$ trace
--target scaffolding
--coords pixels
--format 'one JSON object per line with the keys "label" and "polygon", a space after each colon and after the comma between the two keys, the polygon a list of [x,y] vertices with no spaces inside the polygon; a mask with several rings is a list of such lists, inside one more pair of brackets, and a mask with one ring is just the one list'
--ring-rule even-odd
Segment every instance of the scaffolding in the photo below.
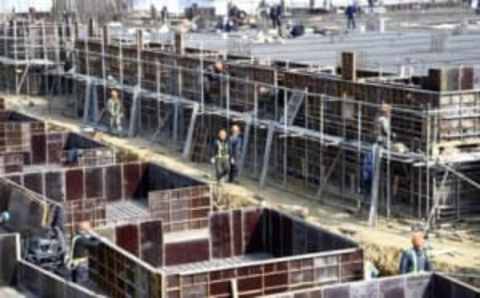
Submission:
{"label": "scaffolding", "polygon": [[66,22],[50,22],[43,20],[37,22],[32,20],[14,18],[8,22],[0,24],[0,63],[2,67],[1,77],[3,86],[2,88],[16,94],[47,95],[51,93],[49,88],[55,85],[60,85],[59,82],[52,80],[54,74],[63,71],[64,66],[69,63],[65,53],[72,47],[74,41],[80,30],[78,24],[70,21]]}
{"label": "scaffolding", "polygon": [[[71,86],[69,100],[64,104],[73,117],[83,118],[85,123],[106,130],[108,125],[105,109],[110,90],[121,89],[126,114],[125,121],[129,136],[141,136],[181,152],[185,158],[198,162],[209,162],[211,144],[219,129],[238,123],[243,129],[244,145],[240,170],[243,176],[256,179],[261,187],[272,185],[323,202],[357,210],[371,205],[371,224],[379,211],[386,215],[399,214],[432,221],[457,220],[466,215],[479,213],[480,209],[474,200],[476,164],[475,154],[464,157],[479,144],[480,128],[479,115],[480,94],[463,79],[457,79],[462,90],[451,91],[435,80],[434,76],[405,78],[389,74],[358,70],[347,63],[338,68],[296,64],[283,61],[261,61],[253,57],[246,57],[182,46],[182,39],[178,37],[170,43],[144,43],[142,31],[138,31],[136,41],[126,40],[121,36],[111,36],[107,26],[98,32],[89,27],[88,34],[74,40],[74,46],[65,51],[72,61],[72,71],[61,73],[62,80]],[[392,105],[391,127],[392,143],[387,145],[380,157],[378,189],[378,204],[373,204],[376,194],[368,193],[362,179],[362,164],[376,142],[376,119],[384,103]],[[211,72],[216,60],[226,64],[226,73]],[[467,69],[458,71],[460,77],[470,74]],[[353,69],[354,77],[348,77],[349,67]],[[448,153],[452,150],[456,152],[454,159]],[[447,170],[447,166],[457,170]]]}

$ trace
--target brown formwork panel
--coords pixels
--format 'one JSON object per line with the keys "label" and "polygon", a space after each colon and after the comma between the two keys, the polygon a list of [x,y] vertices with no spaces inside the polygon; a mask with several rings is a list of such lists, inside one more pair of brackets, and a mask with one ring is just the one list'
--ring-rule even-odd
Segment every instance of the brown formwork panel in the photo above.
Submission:
{"label": "brown formwork panel", "polygon": [[186,241],[182,241],[170,243],[166,243],[164,246],[165,254],[164,258],[165,266],[172,266],[176,265],[208,261],[210,257],[210,243],[208,238],[203,239],[199,239]]}
{"label": "brown formwork panel", "polygon": [[63,203],[65,215],[65,230],[73,235],[77,230],[78,225],[83,222],[89,222],[92,227],[102,226],[105,225],[106,219],[106,201],[101,199],[89,200],[85,199],[83,200],[67,201]]}
{"label": "brown formwork panel", "polygon": [[149,192],[148,197],[148,208],[153,218],[162,220],[165,232],[170,232],[194,229],[200,229],[208,226],[208,217],[211,210],[211,204],[210,187],[206,185],[194,186],[171,190]]}
{"label": "brown formwork panel", "polygon": [[63,279],[51,272],[45,270],[31,263],[24,260],[19,260],[16,264],[16,271],[18,282],[17,286],[29,291],[33,295],[35,295],[52,298],[62,298],[66,297],[85,298],[90,298],[99,297],[87,289],[78,286],[73,283],[68,283]]}
{"label": "brown formwork panel", "polygon": [[212,257],[217,258],[228,258],[252,253],[267,252],[264,230],[264,213],[262,209],[255,209],[253,210],[238,210],[222,212],[216,212],[210,215],[209,226],[211,242]]}
{"label": "brown formwork panel", "polygon": [[272,295],[266,296],[272,298],[276,297],[289,298],[327,298],[331,297],[338,298],[371,297],[398,297],[421,298],[427,297],[444,298],[468,297],[475,298],[480,296],[480,291],[477,290],[457,280],[445,276],[441,274],[433,274],[425,273],[416,275],[405,275],[383,278],[367,281],[355,282],[338,285],[333,285],[284,293],[280,295]]}
{"label": "brown formwork panel", "polygon": [[10,153],[0,153],[0,175],[8,175],[13,173],[17,173],[23,171],[23,168],[26,160],[25,153],[21,152],[12,152]]}
{"label": "brown formwork panel", "polygon": [[162,221],[158,220],[154,220],[140,223],[140,253],[141,259],[154,267],[161,267],[163,264],[163,226]]}
{"label": "brown formwork panel", "polygon": [[134,224],[129,224],[127,225],[115,227],[116,233],[116,244],[123,249],[134,255],[138,257],[140,252],[140,242],[139,229],[138,225]]}
{"label": "brown formwork panel", "polygon": [[99,288],[106,292],[110,297],[143,297],[162,298],[162,281],[161,274],[155,272],[155,270],[137,262],[134,258],[102,241],[99,246],[89,251],[89,275]]}
{"label": "brown formwork panel", "polygon": [[288,259],[283,259],[278,261],[260,262],[254,265],[248,265],[236,268],[206,271],[192,274],[172,275],[167,275],[167,297],[232,297],[232,280],[236,280],[239,297],[245,297],[284,292],[289,290],[348,281],[359,280],[363,278],[363,257],[360,250],[351,250],[353,251],[323,256]]}

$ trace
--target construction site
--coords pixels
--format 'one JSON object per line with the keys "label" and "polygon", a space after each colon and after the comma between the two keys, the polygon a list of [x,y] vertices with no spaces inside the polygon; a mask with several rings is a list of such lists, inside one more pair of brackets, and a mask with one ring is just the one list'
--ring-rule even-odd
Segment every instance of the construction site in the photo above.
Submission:
{"label": "construction site", "polygon": [[184,298],[210,297],[347,298],[480,298],[480,3],[476,1],[393,1],[378,2],[304,1],[236,1],[186,4],[161,1],[82,1],[6,1],[0,10],[0,297],[123,297]]}

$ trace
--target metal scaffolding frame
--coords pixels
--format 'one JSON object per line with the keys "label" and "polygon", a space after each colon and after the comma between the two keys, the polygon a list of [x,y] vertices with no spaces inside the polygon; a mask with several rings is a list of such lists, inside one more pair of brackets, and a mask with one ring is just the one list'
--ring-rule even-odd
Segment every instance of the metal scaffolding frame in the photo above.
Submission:
{"label": "metal scaffolding frame", "polygon": [[[204,57],[220,56],[210,51],[203,51],[203,46],[196,54],[200,59],[202,68],[196,69],[154,61],[141,55],[142,41],[137,41],[137,58],[124,57],[123,40],[116,41],[119,48],[117,57],[106,52],[107,42],[111,42],[106,29],[97,37],[85,36],[84,48],[67,49],[77,60],[82,54],[86,60],[86,74],[81,74],[80,70],[63,74],[65,78],[103,88],[104,98],[109,88],[117,88],[126,93],[133,94],[133,108],[130,112],[129,126],[129,136],[135,136],[141,125],[140,120],[143,116],[138,99],[149,98],[155,100],[157,104],[166,103],[173,105],[172,139],[181,151],[184,158],[191,158],[195,131],[200,117],[216,114],[226,119],[226,123],[241,122],[245,124],[246,144],[241,164],[241,172],[245,167],[248,159],[254,154],[255,164],[261,159],[261,170],[258,178],[260,187],[264,187],[268,182],[271,170],[272,156],[279,152],[272,152],[273,139],[280,139],[283,143],[283,158],[282,183],[276,186],[288,188],[289,173],[296,170],[289,168],[287,153],[289,149],[289,139],[315,140],[319,155],[319,163],[322,167],[326,158],[323,153],[324,149],[336,147],[338,152],[327,170],[320,169],[321,178],[313,197],[318,198],[328,189],[329,179],[339,162],[344,177],[347,170],[345,162],[347,150],[355,153],[357,162],[356,172],[358,177],[354,189],[357,194],[361,191],[360,178],[362,157],[372,150],[372,144],[363,133],[373,124],[363,122],[363,113],[368,109],[379,110],[381,105],[359,101],[345,97],[338,98],[283,86],[279,86],[277,74],[273,84],[208,72],[205,68]],[[394,113],[405,114],[426,121],[427,135],[425,152],[398,153],[388,149],[381,155],[386,167],[383,193],[385,197],[385,214],[389,217],[392,213],[392,183],[385,183],[392,180],[391,162],[404,163],[418,169],[417,211],[419,217],[430,214],[437,204],[438,199],[431,199],[435,191],[435,178],[431,174],[432,167],[430,161],[438,157],[432,153],[436,140],[435,123],[451,111],[438,109],[430,109],[419,111],[407,107],[393,106]],[[238,111],[231,107],[238,98],[232,98],[232,83],[253,90],[252,99],[253,107],[245,111]],[[333,119],[329,109],[333,104],[346,106],[350,109],[357,126],[354,132],[348,130],[345,119]],[[216,78],[220,81],[220,103],[208,103],[205,97],[205,79],[206,75]],[[274,99],[274,116],[262,117],[260,103],[259,89],[272,91]],[[317,98],[320,104],[318,119],[308,119],[309,103],[313,98]],[[119,78],[111,78],[107,72],[108,59],[118,60]],[[182,77],[187,74],[197,78],[197,90],[187,90],[183,85]],[[150,81],[143,77],[142,65],[148,64],[155,68],[155,79]],[[258,131],[267,128],[263,157],[259,155]],[[137,65],[137,73],[133,80],[126,75],[125,64]],[[192,113],[188,119],[179,120],[179,107],[191,109]],[[97,61],[101,66],[101,77],[90,69],[90,59]],[[180,121],[186,122],[187,131],[184,137],[179,139],[178,126]],[[100,41],[100,52],[89,48],[89,40]],[[85,100],[84,120],[88,119],[90,100]],[[196,93],[196,99],[187,98],[182,92]],[[173,74],[179,76],[175,82],[169,77],[162,74]],[[471,109],[465,108],[453,112],[461,115]],[[307,160],[310,151],[316,148],[303,148]],[[303,127],[295,122],[304,114]],[[343,176],[341,191],[344,196],[346,182]],[[338,129],[337,135],[327,131],[333,126]],[[101,119],[96,111],[94,119],[96,125]],[[254,153],[247,152],[249,146],[255,146]],[[158,138],[161,124],[153,135]],[[363,202],[357,198],[357,209]],[[97,109],[99,104],[96,99],[93,103]],[[154,91],[144,85],[155,86]],[[374,215],[379,206],[374,206]],[[87,91],[86,98],[92,99]],[[173,49],[181,53],[183,49]],[[416,200],[412,196],[410,204]],[[413,175],[410,180],[415,181]]]}

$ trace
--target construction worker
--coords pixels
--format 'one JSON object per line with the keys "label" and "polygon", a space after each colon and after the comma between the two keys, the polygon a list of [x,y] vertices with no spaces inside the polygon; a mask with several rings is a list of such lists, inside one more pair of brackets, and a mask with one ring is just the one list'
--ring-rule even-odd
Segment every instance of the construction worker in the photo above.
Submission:
{"label": "construction worker", "polygon": [[107,109],[110,119],[110,132],[113,133],[122,133],[123,127],[122,129],[122,125],[124,117],[124,108],[122,103],[119,97],[118,91],[116,90],[112,90],[111,93],[111,97],[108,99],[107,104]]}
{"label": "construction worker", "polygon": [[277,29],[278,31],[279,36],[282,36],[282,19],[284,12],[284,10],[283,5],[279,4],[280,5],[273,5],[270,9],[270,16],[272,23],[273,29]]}
{"label": "construction worker", "polygon": [[229,143],[227,139],[227,133],[225,129],[220,129],[218,136],[214,143],[214,155],[211,161],[215,166],[216,178],[217,182],[221,182],[223,178],[230,174],[230,147]]}
{"label": "construction worker", "polygon": [[98,241],[92,234],[92,229],[90,223],[86,221],[79,223],[77,234],[73,237],[70,252],[68,267],[71,271],[71,277],[73,282],[78,282],[86,280],[86,276],[88,273],[88,249],[96,247],[98,245]]}
{"label": "construction worker", "polygon": [[431,264],[424,248],[425,240],[423,232],[415,232],[412,236],[412,248],[408,249],[403,252],[401,257],[399,269],[401,274],[418,273],[432,270]]}
{"label": "construction worker", "polygon": [[366,260],[364,263],[364,280],[371,280],[379,277],[380,273],[378,269],[373,262]]}
{"label": "construction worker", "polygon": [[388,104],[382,104],[379,115],[376,120],[376,127],[377,143],[385,148],[388,146],[391,139],[394,135],[391,131],[391,113],[392,107]]}
{"label": "construction worker", "polygon": [[241,159],[243,147],[243,140],[240,127],[237,125],[233,125],[231,129],[231,135],[229,141],[230,151],[231,155],[230,158],[230,162],[229,183],[235,183],[239,172],[239,163]]}
{"label": "construction worker", "polygon": [[355,18],[357,11],[356,7],[353,3],[352,5],[348,5],[345,11],[345,13],[347,20],[347,30],[355,30],[356,28],[356,23]]}
{"label": "construction worker", "polygon": [[224,74],[225,68],[224,64],[219,61],[209,66],[206,71],[204,83],[204,87],[205,99],[208,103],[212,103],[214,99],[214,92],[217,88],[218,91],[221,88],[222,74]]}
{"label": "construction worker", "polygon": [[163,7],[161,11],[161,20],[163,24],[166,24],[168,21],[169,14],[167,6],[163,6]]}

